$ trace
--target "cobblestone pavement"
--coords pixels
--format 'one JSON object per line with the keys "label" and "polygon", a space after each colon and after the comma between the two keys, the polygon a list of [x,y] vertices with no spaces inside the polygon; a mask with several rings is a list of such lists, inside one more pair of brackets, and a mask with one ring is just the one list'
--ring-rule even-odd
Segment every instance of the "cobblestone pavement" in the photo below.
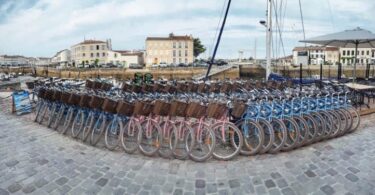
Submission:
{"label": "cobblestone pavement", "polygon": [[205,163],[196,163],[192,161],[171,160],[159,158],[149,158],[138,154],[130,155],[120,151],[109,151],[102,148],[95,148],[57,133],[43,126],[31,122],[28,118],[16,116],[0,112],[0,195],[29,193],[36,194],[170,194],[341,194],[374,194],[375,184],[375,138],[373,120],[374,116],[368,117],[358,132],[343,137],[316,144],[286,153],[271,155],[267,154],[249,157],[238,157],[231,161],[226,162],[211,160]]}

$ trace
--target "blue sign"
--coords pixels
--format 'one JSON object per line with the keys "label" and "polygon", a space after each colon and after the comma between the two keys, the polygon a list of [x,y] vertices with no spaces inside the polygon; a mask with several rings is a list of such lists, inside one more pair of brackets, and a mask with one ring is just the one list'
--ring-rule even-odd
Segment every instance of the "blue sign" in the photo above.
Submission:
{"label": "blue sign", "polygon": [[12,95],[13,103],[14,107],[14,111],[15,111],[17,115],[20,115],[33,112],[32,111],[32,106],[29,97],[29,92],[27,91],[14,91]]}

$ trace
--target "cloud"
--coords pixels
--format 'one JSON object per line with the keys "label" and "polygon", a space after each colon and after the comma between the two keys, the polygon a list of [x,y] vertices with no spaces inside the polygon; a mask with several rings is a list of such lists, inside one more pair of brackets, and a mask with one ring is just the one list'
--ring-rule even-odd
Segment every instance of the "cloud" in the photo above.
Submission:
{"label": "cloud", "polygon": [[[14,1],[10,0],[0,1],[0,54],[20,54],[30,56],[52,56],[59,50],[67,48],[85,38],[107,39],[112,38],[114,49],[143,49],[146,36],[165,36],[171,32],[178,34],[190,34],[201,39],[208,48],[212,48],[225,0],[84,0],[20,0]],[[306,37],[310,37],[360,26],[370,30],[375,30],[375,25],[370,21],[375,15],[373,11],[375,4],[372,0],[360,0],[356,1],[348,0],[333,1],[329,0],[318,0],[314,1],[302,1],[303,12],[306,32]],[[245,50],[245,55],[253,55],[254,42],[257,41],[257,57],[264,57],[265,43],[265,28],[259,24],[259,20],[265,20],[266,0],[237,0],[232,2],[226,26],[218,53],[218,58],[237,57],[239,50]],[[297,41],[303,38],[299,9],[297,1],[282,1],[285,6],[285,17],[279,17],[280,22],[283,21],[283,39],[286,52],[289,54],[294,46],[301,44]],[[281,6],[281,0],[277,0],[277,5]],[[278,35],[274,35],[275,42]]]}

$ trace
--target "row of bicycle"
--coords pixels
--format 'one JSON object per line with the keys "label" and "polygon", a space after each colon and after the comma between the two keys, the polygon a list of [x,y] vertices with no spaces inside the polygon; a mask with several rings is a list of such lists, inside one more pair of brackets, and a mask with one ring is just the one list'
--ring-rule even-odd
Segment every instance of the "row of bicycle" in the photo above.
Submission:
{"label": "row of bicycle", "polygon": [[239,154],[246,155],[253,155],[263,153],[276,153],[280,151],[286,151],[323,140],[340,136],[353,131],[360,125],[360,119],[359,114],[350,104],[349,92],[341,86],[328,86],[324,89],[318,89],[312,86],[304,87],[302,91],[291,88],[280,90],[276,88],[259,88],[253,87],[250,91],[245,88],[231,93],[216,93],[212,92],[202,93],[187,92],[171,93],[143,92],[137,93],[124,90],[130,86],[126,83],[126,87],[104,90],[88,86],[84,87],[74,87],[62,85],[55,85],[48,87],[37,87],[39,100],[37,108],[36,121],[40,123],[45,122],[47,126],[64,134],[70,132],[71,136],[95,146],[102,141],[108,149],[112,150],[121,147],[128,153],[133,153],[139,150],[143,155],[152,156],[159,155],[166,158],[191,159],[195,161],[204,161],[212,157],[223,160],[229,160]]}

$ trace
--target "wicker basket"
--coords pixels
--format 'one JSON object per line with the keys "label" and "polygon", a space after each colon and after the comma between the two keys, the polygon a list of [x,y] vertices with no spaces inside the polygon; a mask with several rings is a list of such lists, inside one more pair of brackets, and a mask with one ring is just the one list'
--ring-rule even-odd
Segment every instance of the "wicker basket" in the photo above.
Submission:
{"label": "wicker basket", "polygon": [[188,105],[187,103],[176,100],[173,100],[171,103],[169,114],[171,116],[175,116],[184,117],[186,116],[186,112]]}
{"label": "wicker basket", "polygon": [[40,88],[38,92],[38,96],[37,94],[38,98],[44,99],[45,98],[46,90],[45,88]]}
{"label": "wicker basket", "polygon": [[207,91],[208,85],[207,85],[204,83],[200,83],[198,86],[198,92],[201,93],[206,93]]}
{"label": "wicker basket", "polygon": [[102,106],[102,110],[106,112],[115,114],[116,113],[117,101],[107,98],[106,98],[103,103]]}
{"label": "wicker basket", "polygon": [[102,85],[100,89],[105,91],[109,91],[112,87],[112,84],[106,83],[102,83]]}
{"label": "wicker basket", "polygon": [[236,101],[235,103],[234,101],[233,107],[231,111],[231,115],[236,118],[241,118],[245,112],[247,107],[245,103],[241,101]]}
{"label": "wicker basket", "polygon": [[80,99],[79,106],[85,108],[89,108],[89,104],[91,100],[92,97],[90,95],[84,94],[82,95],[81,95]]}
{"label": "wicker basket", "polygon": [[140,93],[142,90],[142,86],[134,84],[133,86],[132,84],[132,88],[131,91],[135,93]]}
{"label": "wicker basket", "polygon": [[188,91],[193,93],[198,91],[198,84],[194,83],[189,83],[188,86],[188,90],[187,88]]}
{"label": "wicker basket", "polygon": [[159,83],[157,83],[153,85],[153,91],[156,92],[162,92],[165,87],[165,86]]}
{"label": "wicker basket", "polygon": [[119,101],[116,108],[117,113],[121,115],[128,116],[132,116],[134,111],[134,103],[130,103],[125,101]]}
{"label": "wicker basket", "polygon": [[81,98],[79,94],[73,93],[72,92],[69,98],[68,103],[71,105],[79,105],[80,99]]}
{"label": "wicker basket", "polygon": [[218,83],[211,83],[209,86],[209,92],[212,93],[219,93],[220,91],[220,84]]}
{"label": "wicker basket", "polygon": [[60,101],[66,104],[70,103],[69,102],[69,99],[71,95],[71,93],[67,92],[62,92],[60,99]]}
{"label": "wicker basket", "polygon": [[131,85],[127,84],[129,83],[123,82],[122,86],[122,90],[125,91],[129,92],[131,89]]}
{"label": "wicker basket", "polygon": [[134,109],[134,113],[135,115],[139,115],[148,116],[153,110],[153,105],[151,103],[143,101],[136,101]]}
{"label": "wicker basket", "polygon": [[166,85],[163,91],[167,93],[171,93],[172,94],[176,92],[177,90],[175,86],[171,85]]}
{"label": "wicker basket", "polygon": [[223,84],[220,88],[220,92],[223,93],[230,93],[231,92],[233,88],[233,84],[229,83],[223,83]]}
{"label": "wicker basket", "polygon": [[153,114],[163,116],[167,116],[169,113],[171,106],[171,104],[161,100],[157,100],[154,102],[153,113]]}
{"label": "wicker basket", "polygon": [[226,105],[225,104],[215,103],[210,103],[208,106],[207,111],[207,115],[209,118],[220,119],[227,114],[228,109]]}
{"label": "wicker basket", "polygon": [[179,82],[178,82],[176,87],[178,92],[186,92],[187,90],[187,85],[185,83]]}
{"label": "wicker basket", "polygon": [[54,101],[58,101],[62,98],[61,97],[62,92],[57,90],[55,90],[53,95],[53,99]]}
{"label": "wicker basket", "polygon": [[53,100],[53,98],[54,90],[48,89],[47,89],[44,95],[44,99],[49,100]]}
{"label": "wicker basket", "polygon": [[142,87],[142,92],[146,93],[150,93],[154,92],[153,86],[152,85],[144,84]]}
{"label": "wicker basket", "polygon": [[90,80],[86,80],[86,85],[85,83],[86,88],[93,88],[94,86],[94,82]]}
{"label": "wicker basket", "polygon": [[98,81],[94,81],[93,87],[91,88],[96,89],[101,89],[102,85],[102,83]]}
{"label": "wicker basket", "polygon": [[202,105],[198,102],[190,102],[186,110],[186,116],[189,117],[196,118],[200,118],[206,115],[206,113],[207,107]]}
{"label": "wicker basket", "polygon": [[103,98],[99,96],[92,96],[91,100],[89,104],[89,107],[93,109],[100,109],[104,101],[104,98]]}

